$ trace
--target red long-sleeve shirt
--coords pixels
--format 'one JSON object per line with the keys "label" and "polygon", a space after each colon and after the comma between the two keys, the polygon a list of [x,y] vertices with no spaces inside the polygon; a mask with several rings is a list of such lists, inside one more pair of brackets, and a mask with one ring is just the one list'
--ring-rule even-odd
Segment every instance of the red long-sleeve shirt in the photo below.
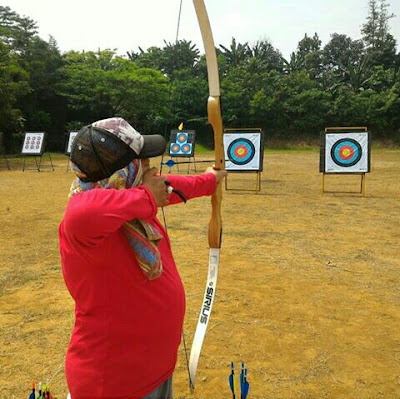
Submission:
{"label": "red long-sleeve shirt", "polygon": [[[66,377],[72,399],[135,399],[145,396],[172,375],[176,363],[185,311],[185,298],[182,283],[172,255],[169,239],[157,218],[157,206],[151,193],[144,185],[127,190],[98,189],[87,191],[74,196],[69,200],[64,217],[59,227],[59,236],[63,275],[68,289],[75,302],[75,322],[66,358]],[[163,274],[158,278],[149,281],[139,267],[121,227],[125,222],[136,218],[143,219],[158,227],[163,236],[158,246],[163,264]],[[168,176],[171,186],[182,191],[188,199],[213,194],[217,181],[212,173],[198,176]],[[172,194],[168,197],[171,204],[180,202],[178,195]]]}

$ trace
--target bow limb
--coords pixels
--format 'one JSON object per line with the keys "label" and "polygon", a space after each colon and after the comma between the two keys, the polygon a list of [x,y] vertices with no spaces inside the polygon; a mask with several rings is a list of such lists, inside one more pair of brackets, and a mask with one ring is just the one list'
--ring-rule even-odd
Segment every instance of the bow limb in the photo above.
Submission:
{"label": "bow limb", "polygon": [[[209,224],[208,238],[210,250],[209,257],[209,264],[207,281],[201,309],[192,345],[189,363],[189,383],[191,391],[193,392],[197,367],[201,350],[210,316],[214,299],[217,281],[222,232],[221,204],[222,200],[222,184],[219,184],[211,198],[212,209],[211,218]],[[213,129],[214,134],[215,154],[215,164],[214,168],[218,170],[224,168],[225,160],[223,141],[223,127],[220,103],[220,94],[219,73],[216,52],[208,16],[203,0],[193,0],[204,44],[207,66],[209,89],[208,108],[208,119]]]}

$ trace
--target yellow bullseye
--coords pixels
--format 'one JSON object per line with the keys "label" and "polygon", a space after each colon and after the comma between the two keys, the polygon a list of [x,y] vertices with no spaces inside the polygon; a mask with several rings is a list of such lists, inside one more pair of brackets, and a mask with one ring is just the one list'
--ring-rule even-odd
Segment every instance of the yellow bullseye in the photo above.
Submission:
{"label": "yellow bullseye", "polygon": [[344,149],[343,151],[343,155],[346,157],[350,156],[351,152],[349,149]]}
{"label": "yellow bullseye", "polygon": [[245,149],[241,148],[239,149],[238,150],[238,155],[242,156],[243,155],[245,154]]}

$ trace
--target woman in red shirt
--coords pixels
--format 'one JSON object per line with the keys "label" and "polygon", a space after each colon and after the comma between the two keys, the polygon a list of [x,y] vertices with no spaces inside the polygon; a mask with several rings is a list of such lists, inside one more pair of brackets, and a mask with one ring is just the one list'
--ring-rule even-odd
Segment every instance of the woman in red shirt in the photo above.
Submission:
{"label": "woman in red shirt", "polygon": [[75,303],[75,322],[66,358],[66,377],[72,399],[103,399],[172,398],[172,376],[177,359],[177,353],[181,338],[185,309],[184,289],[172,255],[169,239],[163,227],[156,217],[158,207],[182,202],[181,193],[188,199],[212,194],[226,173],[208,168],[202,176],[168,176],[168,182],[151,167],[148,158],[164,154],[166,143],[160,135],[143,136],[121,118],[111,118],[96,122],[82,129],[75,138],[71,153],[71,159],[77,178],[71,186],[70,197],[64,217],[59,226],[59,239],[63,273],[66,285]]}

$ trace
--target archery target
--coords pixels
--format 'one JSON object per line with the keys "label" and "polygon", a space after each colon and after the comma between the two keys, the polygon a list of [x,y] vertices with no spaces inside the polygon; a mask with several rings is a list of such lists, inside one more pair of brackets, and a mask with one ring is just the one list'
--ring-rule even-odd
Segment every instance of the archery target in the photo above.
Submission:
{"label": "archery target", "polygon": [[231,142],[229,146],[227,151],[228,155],[230,161],[236,165],[244,165],[249,162],[254,158],[255,154],[255,149],[254,145],[250,140],[243,138],[239,138]]}
{"label": "archery target", "polygon": [[345,167],[349,167],[354,165],[359,162],[362,156],[362,149],[360,145],[356,140],[347,138],[348,139],[343,139],[339,140],[332,146],[331,151],[331,157],[334,162],[339,166]]}
{"label": "archery target", "polygon": [[170,152],[174,154],[179,153],[181,148],[179,144],[173,143],[170,148]]}
{"label": "archery target", "polygon": [[357,132],[353,133],[327,133],[325,136],[325,173],[362,173],[369,172],[369,136],[368,132]]}
{"label": "archery target", "polygon": [[195,131],[179,131],[173,130],[175,131],[171,131],[169,153],[170,156],[192,157],[194,155],[195,137]]}
{"label": "archery target", "polygon": [[257,132],[253,133],[224,133],[224,144],[226,164],[225,165],[226,170],[245,171],[258,171],[262,170],[262,132]]}
{"label": "archery target", "polygon": [[45,133],[43,132],[28,132],[30,133],[25,133],[25,136],[23,145],[22,150],[22,154],[29,155],[40,155],[43,153],[44,147],[44,141]]}
{"label": "archery target", "polygon": [[77,131],[71,131],[69,134],[68,142],[67,145],[66,154],[70,154],[72,149],[72,145],[75,138],[78,133]]}
{"label": "archery target", "polygon": [[178,135],[177,133],[177,137],[176,141],[180,143],[187,143],[188,139],[188,134],[186,133],[179,133]]}
{"label": "archery target", "polygon": [[185,144],[181,146],[181,150],[183,154],[190,154],[192,146],[191,145],[186,143],[187,144]]}

